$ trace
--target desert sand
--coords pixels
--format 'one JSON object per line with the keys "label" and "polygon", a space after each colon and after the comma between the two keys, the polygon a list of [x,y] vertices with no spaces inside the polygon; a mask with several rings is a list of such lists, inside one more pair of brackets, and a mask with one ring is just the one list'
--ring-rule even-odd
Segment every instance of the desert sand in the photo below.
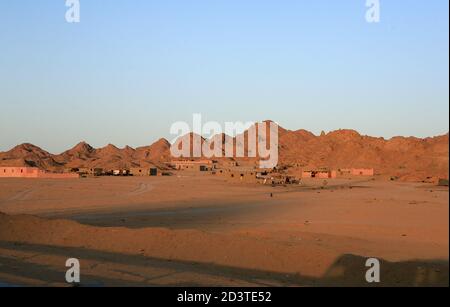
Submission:
{"label": "desert sand", "polygon": [[355,286],[370,286],[365,279],[367,258],[377,257],[382,261],[380,286],[448,286],[449,232],[449,202],[448,187],[438,187],[432,184],[387,181],[370,179],[332,180],[324,188],[321,181],[304,181],[303,185],[282,187],[226,183],[219,176],[180,173],[171,177],[106,177],[59,181],[53,180],[0,179],[0,281],[1,285],[65,286],[65,261],[69,258],[80,258],[82,282],[84,286]]}

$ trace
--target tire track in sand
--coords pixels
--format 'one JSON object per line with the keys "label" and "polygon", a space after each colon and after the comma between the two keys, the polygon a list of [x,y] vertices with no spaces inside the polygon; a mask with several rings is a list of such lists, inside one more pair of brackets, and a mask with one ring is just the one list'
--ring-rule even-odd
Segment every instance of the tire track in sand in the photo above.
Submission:
{"label": "tire track in sand", "polygon": [[20,201],[24,201],[28,199],[26,198],[36,190],[36,189],[31,188],[26,190],[20,191],[14,195],[4,200],[2,200],[1,199],[0,204],[4,204],[9,202]]}
{"label": "tire track in sand", "polygon": [[153,188],[153,186],[149,184],[145,183],[140,183],[136,189],[127,194],[127,196],[137,196],[143,194],[152,190]]}

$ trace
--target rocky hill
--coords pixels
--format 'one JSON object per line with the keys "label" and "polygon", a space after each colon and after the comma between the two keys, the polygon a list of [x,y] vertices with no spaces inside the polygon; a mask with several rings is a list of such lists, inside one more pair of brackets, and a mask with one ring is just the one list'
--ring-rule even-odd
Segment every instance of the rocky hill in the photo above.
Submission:
{"label": "rocky hill", "polygon": [[[279,166],[306,168],[326,167],[335,169],[344,168],[374,168],[379,175],[411,181],[422,181],[429,177],[438,178],[448,178],[449,168],[449,134],[430,138],[398,137],[388,139],[364,136],[353,130],[339,130],[317,136],[305,130],[290,131],[279,127]],[[67,168],[83,167],[122,168],[156,166],[164,169],[164,162],[171,161],[170,144],[166,139],[160,139],[152,145],[138,148],[126,147],[122,149],[112,145],[97,149],[84,142],[80,143],[71,149],[57,155],[52,154],[32,144],[24,144],[17,146],[9,151],[0,153],[0,166],[35,166],[43,169],[56,170]],[[237,142],[222,134],[215,137],[218,142]],[[193,139],[193,133],[183,137]],[[245,133],[245,140],[249,136]],[[202,137],[201,142],[206,142]]]}

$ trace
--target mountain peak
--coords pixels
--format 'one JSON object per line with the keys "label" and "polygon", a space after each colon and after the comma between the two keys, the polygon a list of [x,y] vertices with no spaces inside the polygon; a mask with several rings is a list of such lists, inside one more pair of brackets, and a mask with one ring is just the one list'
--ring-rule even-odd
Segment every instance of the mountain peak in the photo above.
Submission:
{"label": "mountain peak", "polygon": [[29,143],[25,143],[18,145],[13,148],[13,150],[15,149],[19,149],[30,150],[37,149],[42,150],[41,148],[33,144]]}
{"label": "mountain peak", "polygon": [[160,145],[169,146],[170,148],[170,144],[168,140],[164,138],[160,138],[159,140],[152,144],[153,145]]}
{"label": "mountain peak", "polygon": [[84,141],[82,141],[72,148],[70,151],[79,152],[93,152],[95,149],[90,145]]}
{"label": "mountain peak", "polygon": [[361,137],[361,134],[355,130],[347,129],[342,129],[334,131],[333,131],[325,135],[327,136],[346,137]]}

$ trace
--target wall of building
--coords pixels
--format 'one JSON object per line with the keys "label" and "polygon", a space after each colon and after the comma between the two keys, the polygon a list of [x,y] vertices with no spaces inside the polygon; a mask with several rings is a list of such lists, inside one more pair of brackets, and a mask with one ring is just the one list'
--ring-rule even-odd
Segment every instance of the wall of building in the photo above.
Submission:
{"label": "wall of building", "polygon": [[302,178],[307,178],[330,179],[335,179],[339,176],[374,176],[374,169],[341,169],[338,171],[334,170],[328,171],[319,170],[315,171],[303,171],[302,176]]}
{"label": "wall of building", "polygon": [[37,178],[39,173],[39,169],[37,168],[17,167],[0,167],[0,177],[5,178]]}
{"label": "wall of building", "polygon": [[131,175],[134,176],[140,177],[149,176],[158,176],[158,169],[156,168],[132,168],[130,171]]}
{"label": "wall of building", "polygon": [[148,169],[140,168],[132,168],[130,171],[131,175],[140,177],[145,176],[149,176],[149,171]]}
{"label": "wall of building", "polygon": [[331,172],[320,172],[316,174],[316,178],[321,179],[330,179],[331,177]]}
{"label": "wall of building", "polygon": [[191,170],[195,171],[210,170],[214,169],[214,165],[213,161],[209,160],[202,160],[192,161],[185,160],[181,161],[172,161],[171,164],[175,169],[180,170]]}
{"label": "wall of building", "polygon": [[42,171],[42,172],[39,173],[37,178],[48,179],[76,179],[80,177],[78,174],[70,173],[47,173]]}
{"label": "wall of building", "polygon": [[227,170],[218,170],[216,173],[217,176],[220,176],[230,182],[252,183],[257,183],[258,181],[256,177],[257,173],[255,172],[246,172]]}
{"label": "wall of building", "polygon": [[337,178],[337,171],[304,171],[302,174],[302,178],[308,178],[327,179],[333,179]]}
{"label": "wall of building", "polygon": [[302,174],[302,178],[312,178],[312,172],[303,172]]}
{"label": "wall of building", "polygon": [[31,178],[54,179],[66,179],[79,178],[79,174],[61,173],[52,173],[46,172],[37,168],[27,167],[0,167],[0,178]]}
{"label": "wall of building", "polygon": [[352,172],[351,172],[353,176],[374,176],[374,169],[352,169]]}

